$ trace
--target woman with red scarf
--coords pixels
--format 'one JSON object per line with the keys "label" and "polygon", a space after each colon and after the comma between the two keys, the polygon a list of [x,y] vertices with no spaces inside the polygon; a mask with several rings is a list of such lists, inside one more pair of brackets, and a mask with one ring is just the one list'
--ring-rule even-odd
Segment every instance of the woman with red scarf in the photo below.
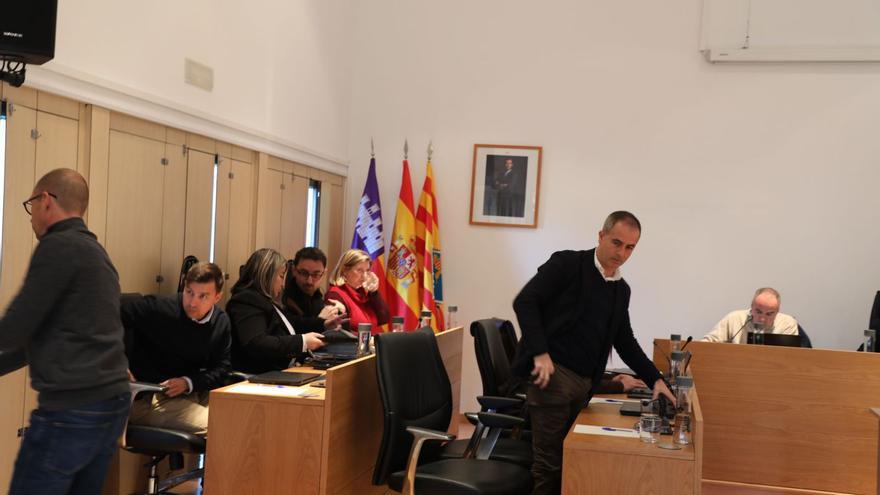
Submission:
{"label": "woman with red scarf", "polygon": [[380,333],[380,326],[387,324],[390,320],[388,306],[377,291],[379,284],[378,278],[371,270],[371,260],[368,254],[362,250],[352,249],[343,254],[338,263],[330,280],[331,285],[325,297],[327,301],[337,301],[344,305],[350,318],[349,329],[357,333],[358,323],[372,323],[372,334]]}

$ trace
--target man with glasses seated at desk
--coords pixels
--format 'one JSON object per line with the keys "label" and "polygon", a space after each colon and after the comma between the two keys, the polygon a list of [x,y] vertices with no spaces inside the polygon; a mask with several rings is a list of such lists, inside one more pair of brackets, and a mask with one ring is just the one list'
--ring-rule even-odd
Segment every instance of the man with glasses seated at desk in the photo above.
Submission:
{"label": "man with glasses seated at desk", "polygon": [[333,329],[338,327],[346,313],[345,306],[336,301],[325,302],[320,286],[326,272],[327,257],[320,249],[312,247],[306,247],[299,250],[295,255],[294,259],[288,262],[288,268],[282,300],[286,311],[291,317],[291,322],[296,329],[306,332],[322,332],[326,329]]}
{"label": "man with glasses seated at desk", "polygon": [[779,313],[781,298],[779,292],[772,288],[766,287],[757,290],[752,300],[750,309],[746,309],[734,311],[725,316],[702,340],[710,342],[739,343],[746,343],[748,333],[758,330],[770,334],[798,335],[798,324],[794,317],[786,314]]}

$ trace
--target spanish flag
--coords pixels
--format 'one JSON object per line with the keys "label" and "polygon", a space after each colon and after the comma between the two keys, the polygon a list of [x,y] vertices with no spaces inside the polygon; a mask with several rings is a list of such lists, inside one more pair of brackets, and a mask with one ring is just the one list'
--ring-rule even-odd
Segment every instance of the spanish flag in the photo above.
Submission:
{"label": "spanish flag", "polygon": [[420,288],[416,245],[415,224],[412,188],[408,162],[405,158],[403,162],[402,179],[395,220],[390,245],[388,263],[386,271],[388,285],[387,290],[387,300],[391,316],[404,316],[404,328],[408,331],[416,329],[418,325],[418,316],[420,309]]}
{"label": "spanish flag", "polygon": [[432,327],[435,333],[445,330],[443,306],[441,250],[438,215],[431,162],[427,161],[426,176],[420,197],[416,220],[416,248],[419,261],[422,310],[428,310],[432,312]]}

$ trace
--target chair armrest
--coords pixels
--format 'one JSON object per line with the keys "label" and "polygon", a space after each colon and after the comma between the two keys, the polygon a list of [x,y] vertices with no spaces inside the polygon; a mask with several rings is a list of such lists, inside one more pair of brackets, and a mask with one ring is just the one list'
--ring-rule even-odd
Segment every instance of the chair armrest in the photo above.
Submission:
{"label": "chair armrest", "polygon": [[470,413],[464,413],[464,415],[468,422],[475,426],[479,423],[478,413],[468,412]]}
{"label": "chair armrest", "polygon": [[431,440],[440,441],[453,441],[457,436],[448,433],[414,426],[410,426],[405,429],[414,436],[414,440],[411,449],[407,464],[406,473],[402,491],[403,495],[413,495],[415,477],[420,451],[424,442]]}
{"label": "chair armrest", "polygon": [[478,396],[477,399],[482,408],[493,412],[499,410],[515,407],[520,407],[523,403],[523,401],[517,398],[493,396]]}
{"label": "chair armrest", "polygon": [[485,412],[477,413],[480,423],[491,429],[496,428],[511,428],[523,425],[524,423],[524,419],[519,417],[498,413]]}
{"label": "chair armrest", "polygon": [[525,393],[517,393],[513,396],[524,402],[526,401],[527,397]]}

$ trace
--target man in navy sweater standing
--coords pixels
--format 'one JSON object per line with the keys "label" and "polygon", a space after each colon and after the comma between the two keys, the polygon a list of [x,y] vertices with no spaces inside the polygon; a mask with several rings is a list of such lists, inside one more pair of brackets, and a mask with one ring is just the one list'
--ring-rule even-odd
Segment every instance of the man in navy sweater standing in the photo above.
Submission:
{"label": "man in navy sweater standing", "polygon": [[167,386],[166,392],[159,394],[143,394],[133,403],[130,421],[134,424],[170,428],[201,435],[207,434],[209,390],[222,386],[230,370],[231,326],[228,316],[216,305],[222,297],[224,278],[221,270],[214,263],[203,262],[195,264],[186,272],[183,293],[167,296],[149,296],[127,299],[122,303],[122,319],[127,332],[131,332],[132,347],[129,351],[130,371],[134,379]]}
{"label": "man in navy sweater standing", "polygon": [[9,494],[99,494],[129,410],[130,397],[119,311],[119,284],[117,272],[95,235],[87,229],[82,217],[88,205],[88,185],[80,174],[70,169],[56,169],[43,176],[36,184],[30,197],[23,204],[39,242],[34,252],[22,287],[0,321],[0,356],[9,363],[4,372],[30,365],[31,386],[39,393],[37,409],[32,412],[29,427],[20,446]]}
{"label": "man in navy sweater standing", "polygon": [[616,211],[609,215],[599,233],[598,247],[587,251],[562,251],[554,253],[520,292],[513,304],[522,333],[522,337],[513,366],[513,372],[522,377],[532,376],[527,391],[527,400],[532,422],[534,494],[556,494],[560,492],[563,440],[580,410],[587,405],[592,389],[600,383],[612,345],[621,357],[644,381],[652,386],[655,400],[662,393],[674,403],[674,398],[655,367],[642,351],[634,337],[628,313],[630,288],[622,278],[619,269],[631,255],[641,235],[641,225],[635,216],[625,211]]}

